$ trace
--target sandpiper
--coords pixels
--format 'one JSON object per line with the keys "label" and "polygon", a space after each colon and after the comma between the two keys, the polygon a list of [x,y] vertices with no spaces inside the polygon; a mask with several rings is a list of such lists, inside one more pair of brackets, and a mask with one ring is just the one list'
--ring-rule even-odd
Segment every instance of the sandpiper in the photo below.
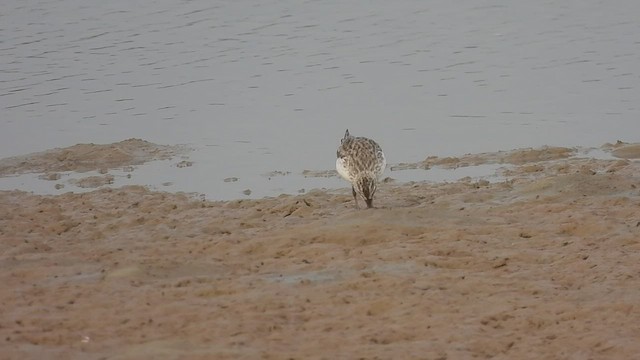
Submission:
{"label": "sandpiper", "polygon": [[373,140],[363,137],[352,137],[347,129],[339,147],[337,151],[336,169],[341,176],[352,184],[352,193],[354,197],[356,208],[359,208],[358,204],[357,195],[361,196],[366,203],[368,208],[373,208],[372,200],[376,190],[378,181],[384,172],[386,165],[386,160],[383,152],[380,146]]}

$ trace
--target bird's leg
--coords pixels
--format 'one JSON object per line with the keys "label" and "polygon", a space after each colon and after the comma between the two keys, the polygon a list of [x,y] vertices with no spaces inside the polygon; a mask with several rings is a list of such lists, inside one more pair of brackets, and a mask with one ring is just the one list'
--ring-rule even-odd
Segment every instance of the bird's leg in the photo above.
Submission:
{"label": "bird's leg", "polygon": [[358,201],[357,199],[357,195],[354,187],[352,185],[352,193],[354,198],[355,204],[356,209],[359,209]]}

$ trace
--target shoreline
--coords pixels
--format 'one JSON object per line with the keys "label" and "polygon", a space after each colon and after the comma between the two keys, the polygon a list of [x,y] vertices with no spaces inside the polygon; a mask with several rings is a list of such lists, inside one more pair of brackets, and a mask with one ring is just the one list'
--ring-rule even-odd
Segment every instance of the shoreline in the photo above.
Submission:
{"label": "shoreline", "polygon": [[[219,176],[206,162],[194,155],[197,149],[184,145],[161,145],[138,139],[129,139],[109,144],[80,144],[23,155],[0,159],[0,190],[21,190],[43,195],[59,195],[69,192],[82,193],[105,187],[116,188],[132,185],[143,185],[154,191],[179,192],[190,193],[203,199],[215,200],[256,199],[279,196],[283,194],[303,194],[312,189],[331,191],[343,188],[345,183],[334,170],[271,170],[260,175],[248,176]],[[518,173],[520,166],[530,165],[528,172],[541,169],[538,163],[549,164],[553,160],[591,158],[595,160],[640,159],[640,144],[618,142],[614,144],[607,143],[598,148],[541,147],[443,157],[427,156],[423,161],[390,163],[382,181],[396,183],[427,182],[434,183],[459,181],[463,179],[484,180],[495,182],[506,181]],[[246,174],[247,170],[236,170]]]}
{"label": "shoreline", "polygon": [[420,356],[446,358],[507,356],[514,358],[592,357],[628,358],[638,353],[640,286],[639,196],[640,164],[636,161],[562,158],[524,163],[514,167],[508,180],[494,183],[469,179],[443,183],[382,184],[375,198],[379,209],[355,211],[348,189],[328,192],[319,190],[258,200],[198,201],[186,195],[152,191],[138,185],[43,197],[19,191],[0,191],[0,233],[3,239],[1,279],[5,286],[0,299],[6,310],[0,316],[0,332],[3,354],[11,358],[73,358],[100,357],[136,359],[153,357],[238,358],[315,358],[344,356],[399,357]]}

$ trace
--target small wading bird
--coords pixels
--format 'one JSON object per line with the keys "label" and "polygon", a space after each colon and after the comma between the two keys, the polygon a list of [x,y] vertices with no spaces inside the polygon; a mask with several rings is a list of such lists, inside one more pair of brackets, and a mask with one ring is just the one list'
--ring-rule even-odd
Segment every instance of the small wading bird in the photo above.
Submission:
{"label": "small wading bird", "polygon": [[380,146],[373,140],[363,137],[352,137],[347,129],[339,147],[337,153],[336,169],[341,176],[351,183],[356,208],[359,208],[358,204],[357,195],[363,198],[368,208],[372,208],[373,197],[376,191],[378,181],[384,172],[386,165],[386,160],[383,152]]}

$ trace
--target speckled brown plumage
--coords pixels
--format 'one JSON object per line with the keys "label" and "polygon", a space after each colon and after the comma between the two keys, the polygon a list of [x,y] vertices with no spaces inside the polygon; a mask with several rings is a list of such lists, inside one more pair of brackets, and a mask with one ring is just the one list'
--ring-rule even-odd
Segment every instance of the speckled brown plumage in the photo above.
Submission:
{"label": "speckled brown plumage", "polygon": [[352,193],[354,197],[356,208],[358,208],[357,196],[362,197],[369,208],[373,207],[373,197],[376,191],[378,181],[383,173],[386,166],[386,160],[383,152],[380,146],[373,140],[363,137],[352,137],[347,130],[337,151],[336,169],[340,175],[352,184]]}

